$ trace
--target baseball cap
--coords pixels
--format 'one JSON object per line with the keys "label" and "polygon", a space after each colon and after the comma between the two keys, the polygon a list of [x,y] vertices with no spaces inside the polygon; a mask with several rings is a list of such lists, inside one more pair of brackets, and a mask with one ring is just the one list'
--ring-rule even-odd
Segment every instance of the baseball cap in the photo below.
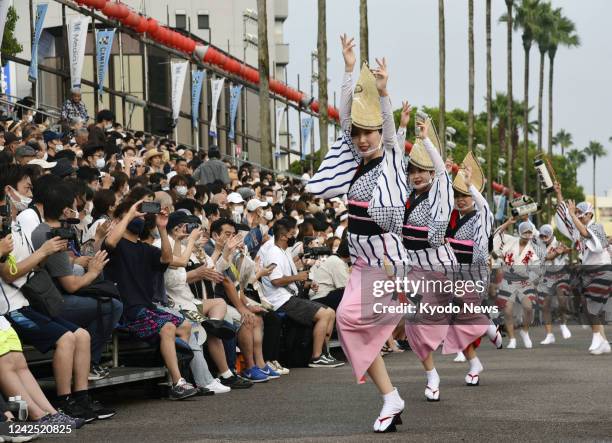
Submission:
{"label": "baseball cap", "polygon": [[45,143],[48,143],[49,141],[56,140],[61,140],[62,137],[61,134],[50,130],[47,130],[43,132],[43,138]]}
{"label": "baseball cap", "polygon": [[15,156],[16,158],[27,157],[36,157],[37,153],[35,149],[28,145],[24,145],[26,146],[21,146],[15,150]]}
{"label": "baseball cap", "polygon": [[16,135],[15,133],[11,132],[5,132],[5,144],[7,145],[14,142],[19,141],[22,139],[22,138]]}
{"label": "baseball cap", "polygon": [[62,158],[57,161],[55,166],[51,169],[51,173],[58,176],[62,178],[66,177],[72,174],[76,170],[72,166],[71,161],[66,158]]}
{"label": "baseball cap", "polygon": [[233,192],[229,194],[227,198],[227,202],[230,203],[235,204],[244,203],[244,199],[243,198],[240,194],[236,192]]}
{"label": "baseball cap", "polygon": [[41,159],[33,159],[28,162],[28,164],[34,165],[38,165],[44,169],[51,169],[57,165],[57,162],[49,162],[45,160]]}
{"label": "baseball cap", "polygon": [[268,203],[260,200],[258,199],[252,199],[247,202],[246,208],[248,212],[253,212],[259,208],[268,206]]}
{"label": "baseball cap", "polygon": [[201,220],[196,216],[191,215],[186,212],[180,210],[174,212],[169,215],[167,230],[170,231],[179,225],[186,223],[196,223],[201,224]]}

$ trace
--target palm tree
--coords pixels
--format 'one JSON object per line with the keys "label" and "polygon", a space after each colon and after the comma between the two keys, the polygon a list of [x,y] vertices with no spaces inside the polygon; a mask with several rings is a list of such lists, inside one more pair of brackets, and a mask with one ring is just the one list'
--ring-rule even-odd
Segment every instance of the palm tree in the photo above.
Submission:
{"label": "palm tree", "polygon": [[553,139],[553,143],[556,147],[557,145],[561,147],[561,155],[565,157],[565,150],[572,146],[573,142],[572,135],[563,129],[561,129],[556,135]]}
{"label": "palm tree", "polygon": [[319,124],[320,146],[321,154],[325,156],[328,146],[328,103],[327,80],[327,49],[326,26],[326,0],[318,0],[318,39],[317,43],[318,65],[319,113]]}
{"label": "palm tree", "polygon": [[438,0],[439,6],[438,16],[439,20],[439,83],[439,128],[442,156],[446,158],[446,114],[445,85],[445,19],[444,0]]}
{"label": "palm tree", "polygon": [[270,98],[269,95],[269,59],[266,0],[257,0],[258,20],[258,66],[260,78],[259,93],[259,99],[260,111],[259,115],[260,133],[260,153],[262,165],[273,170],[273,162],[271,138]]}
{"label": "palm tree", "polygon": [[[524,100],[523,121],[528,121],[529,103],[529,87],[530,65],[530,52],[538,26],[539,0],[522,0],[522,2],[516,6],[514,20],[514,30],[522,29],[522,40],[524,52]],[[528,162],[528,125],[523,125],[524,130],[523,135],[524,153],[523,160],[523,176],[522,193],[527,194]],[[507,21],[507,17],[505,14],[500,21]]]}
{"label": "palm tree", "polygon": [[492,179],[493,173],[492,140],[492,128],[493,124],[492,107],[492,61],[491,50],[492,46],[491,29],[492,20],[491,19],[491,0],[486,0],[486,26],[487,78],[487,148],[488,152],[487,161],[487,194],[489,201],[490,207],[493,207],[493,202]]}
{"label": "palm tree", "polygon": [[546,54],[549,46],[550,34],[550,29],[553,19],[553,15],[554,13],[549,3],[540,4],[538,19],[538,24],[535,39],[538,45],[540,56],[539,83],[538,104],[538,120],[539,124],[538,139],[537,143],[538,153],[542,153],[543,143],[543,104],[544,82],[544,78]]}
{"label": "palm tree", "polygon": [[576,174],[579,167],[586,162],[586,156],[584,152],[576,149],[573,149],[568,152],[567,158],[568,162],[572,165],[574,171],[574,175]]}
{"label": "palm tree", "polygon": [[508,98],[507,103],[507,114],[508,123],[507,125],[509,129],[506,133],[508,150],[507,163],[507,180],[509,191],[509,195],[512,196],[514,192],[512,172],[513,164],[512,134],[513,112],[513,90],[512,67],[512,49],[513,15],[514,0],[506,0],[507,14],[507,94]]}
{"label": "palm tree", "polygon": [[596,164],[597,158],[602,158],[607,156],[607,152],[601,143],[594,141],[589,142],[589,146],[584,149],[584,154],[591,157],[593,165],[592,181],[593,187],[594,214],[597,215],[597,205],[596,182]]}
{"label": "palm tree", "polygon": [[475,75],[474,45],[474,0],[469,0],[468,3],[468,37],[469,59],[469,93],[468,116],[468,150],[472,152],[474,141],[474,91]]}
{"label": "palm tree", "polygon": [[548,116],[549,120],[548,125],[548,149],[549,155],[552,155],[553,137],[553,95],[554,63],[556,54],[559,46],[564,46],[568,48],[576,47],[580,45],[580,40],[576,32],[576,28],[574,23],[566,17],[560,14],[555,16],[554,25],[552,26],[548,49],[549,65],[549,91]]}
{"label": "palm tree", "polygon": [[367,5],[367,0],[360,0],[360,59],[361,65],[369,61],[369,45],[368,28]]}

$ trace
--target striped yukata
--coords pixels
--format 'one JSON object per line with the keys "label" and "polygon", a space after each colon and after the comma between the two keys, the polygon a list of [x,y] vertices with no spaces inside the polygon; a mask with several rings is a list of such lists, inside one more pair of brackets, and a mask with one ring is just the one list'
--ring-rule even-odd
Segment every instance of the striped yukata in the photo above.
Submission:
{"label": "striped yukata", "polygon": [[[381,278],[386,278],[382,268],[392,264],[394,270],[407,260],[399,236],[386,230],[374,222],[368,206],[375,193],[398,193],[407,197],[404,156],[397,142],[391,104],[389,97],[380,97],[383,120],[382,142],[383,156],[364,163],[352,142],[351,133],[352,122],[350,115],[353,90],[351,73],[345,73],[341,91],[340,118],[342,133],[327,153],[318,170],[306,185],[306,191],[318,197],[327,199],[346,195],[348,199],[348,241],[352,264],[351,274],[336,314],[338,335],[345,354],[351,365],[358,383],[365,383],[365,373],[379,353],[383,345],[401,319],[401,315],[375,313],[373,307],[374,301],[389,305],[398,304],[390,297],[374,298],[371,275],[383,273]],[[393,180],[386,182],[387,178],[382,176],[382,170],[396,170]]]}
{"label": "striped yukata", "polygon": [[592,221],[586,226],[590,237],[582,237],[572,220],[566,202],[560,202],[557,207],[556,219],[558,229],[574,243],[579,252],[581,263],[579,274],[586,302],[588,313],[594,316],[598,316],[605,312],[607,320],[612,320],[612,305],[609,301],[612,284],[612,269],[611,258],[608,252],[608,241],[603,226]]}
{"label": "striped yukata", "polygon": [[[428,191],[417,196],[413,188],[408,184],[407,193],[390,192],[386,184],[396,179],[397,170],[385,168],[369,207],[370,214],[379,226],[401,237],[406,256],[405,267],[415,267],[412,271],[413,275],[422,274],[427,281],[445,282],[452,276],[457,260],[450,245],[445,242],[445,235],[453,205],[454,194],[450,176],[440,155],[431,141],[425,137],[423,144],[433,162],[435,175]],[[417,309],[417,314],[406,323],[406,335],[412,349],[422,361],[442,343],[448,332],[450,320],[450,315],[428,314]],[[433,306],[450,304],[453,294],[430,290],[418,295],[421,303]],[[398,135],[400,145],[404,144],[405,132],[401,131]]]}
{"label": "striped yukata", "polygon": [[[480,306],[484,297],[488,290],[489,272],[488,267],[489,249],[489,241],[494,223],[494,219],[486,200],[478,190],[472,185],[469,190],[475,204],[475,209],[462,217],[456,209],[452,211],[450,221],[446,233],[446,239],[451,246],[459,263],[455,279],[473,282],[484,281],[484,290],[467,293],[458,300],[463,303]],[[483,313],[470,313],[462,310],[460,314],[453,316],[449,330],[444,340],[443,353],[454,353],[464,351],[470,343],[479,343],[479,338],[485,333],[490,323],[489,318]]]}

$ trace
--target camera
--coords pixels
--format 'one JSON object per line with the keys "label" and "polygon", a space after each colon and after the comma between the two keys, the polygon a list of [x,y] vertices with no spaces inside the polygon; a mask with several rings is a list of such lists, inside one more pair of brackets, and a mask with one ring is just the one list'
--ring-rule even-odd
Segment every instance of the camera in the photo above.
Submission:
{"label": "camera", "polygon": [[67,240],[78,241],[76,231],[70,226],[80,224],[80,220],[75,218],[69,218],[61,221],[61,227],[57,228],[52,228],[47,234],[47,239],[51,239],[57,237],[63,240]]}
{"label": "camera", "polygon": [[11,234],[11,223],[10,206],[8,204],[0,206],[0,216],[1,220],[0,227],[0,239],[5,237]]}
{"label": "camera", "polygon": [[159,214],[161,211],[161,204],[157,202],[142,202],[140,211],[146,214]]}
{"label": "camera", "polygon": [[332,255],[332,250],[328,247],[305,247],[304,250],[303,258],[308,259],[315,259],[322,256],[327,256]]}

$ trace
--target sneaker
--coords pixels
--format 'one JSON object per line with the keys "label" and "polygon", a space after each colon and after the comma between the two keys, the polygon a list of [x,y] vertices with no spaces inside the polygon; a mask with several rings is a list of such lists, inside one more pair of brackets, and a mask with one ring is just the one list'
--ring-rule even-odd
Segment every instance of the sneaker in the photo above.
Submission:
{"label": "sneaker", "polygon": [[264,374],[268,376],[269,379],[275,379],[280,378],[280,374],[273,369],[267,364],[263,367],[265,368],[260,368],[260,369]]}
{"label": "sneaker", "polygon": [[111,372],[107,369],[99,365],[92,365],[88,376],[88,380],[91,381],[100,380],[106,378],[110,373]]}
{"label": "sneaker", "polygon": [[221,383],[219,379],[217,378],[207,385],[206,388],[207,389],[211,391],[215,394],[220,394],[227,393],[231,391],[231,388]]}
{"label": "sneaker", "polygon": [[564,339],[568,339],[572,336],[571,332],[567,326],[568,325],[562,324],[561,323],[560,328],[561,332]]}
{"label": "sneaker", "polygon": [[[28,433],[20,430],[9,435],[4,435],[0,434],[0,442],[12,442],[19,443],[32,441],[40,436],[38,433],[34,434]],[[4,427],[7,429],[9,427]]]}
{"label": "sneaker", "polygon": [[463,353],[464,352],[458,352],[456,357],[454,358],[453,362],[460,363],[468,361]]}
{"label": "sneaker", "polygon": [[245,378],[253,383],[260,383],[268,381],[268,376],[263,372],[256,365],[251,368],[247,369],[243,371],[241,375]]}
{"label": "sneaker", "polygon": [[520,335],[523,341],[525,348],[529,349],[533,346],[528,332],[521,329],[519,332]]}
{"label": "sneaker", "polygon": [[87,399],[88,403],[87,404],[89,408],[96,414],[98,420],[105,420],[113,417],[117,412],[113,409],[104,407],[99,401],[93,400],[89,396]]}
{"label": "sneaker", "polygon": [[208,334],[221,339],[229,339],[234,338],[236,334],[234,329],[222,320],[212,319],[206,319],[201,323],[207,333]]}
{"label": "sneaker", "polygon": [[505,347],[508,349],[516,349],[516,338],[511,338],[509,341],[507,346]]}
{"label": "sneaker", "polygon": [[589,352],[593,355],[600,355],[606,353],[611,353],[611,348],[610,343],[604,340],[603,340],[598,348],[595,349]]}
{"label": "sneaker", "polygon": [[183,400],[197,395],[197,390],[189,383],[182,377],[178,382],[171,387],[169,394],[169,400]]}
{"label": "sneaker", "polygon": [[244,379],[235,375],[231,375],[233,376],[227,378],[219,377],[219,381],[224,385],[229,387],[232,389],[244,389],[251,388],[254,384],[250,381]]}
{"label": "sneaker", "polygon": [[71,422],[70,421],[74,423],[74,425],[75,429],[79,429],[83,427],[85,424],[85,420],[78,418],[71,417],[61,412],[59,412],[55,415],[59,415],[58,419],[60,419],[67,423]]}
{"label": "sneaker", "polygon": [[89,408],[86,400],[85,402],[81,401],[77,402],[72,396],[69,396],[60,400],[57,407],[58,411],[72,418],[76,418],[81,419],[85,421],[85,423],[90,423],[97,419],[97,414]]}
{"label": "sneaker", "polygon": [[75,419],[66,415],[66,414],[59,412],[55,414],[47,414],[35,422],[42,425],[67,425],[71,426],[75,429],[80,429],[85,423],[83,419]]}
{"label": "sneaker", "polygon": [[541,345],[545,345],[554,344],[555,342],[555,338],[554,334],[550,333],[548,334],[547,334],[544,340],[540,342]]}
{"label": "sneaker", "polygon": [[205,387],[200,386],[196,386],[197,394],[195,395],[200,396],[211,396],[215,394],[213,391]]}
{"label": "sneaker", "polygon": [[337,360],[328,352],[325,354],[323,354],[323,357],[329,361],[331,363],[335,365],[335,367],[343,366],[345,363],[345,362]]}
{"label": "sneaker", "polygon": [[[282,375],[287,375],[291,372],[290,371],[289,369],[282,366],[277,360],[271,362],[272,364],[273,369],[274,369],[279,373]],[[267,363],[270,364],[270,362]]]}
{"label": "sneaker", "polygon": [[600,333],[594,333],[592,338],[592,342],[588,350],[590,352],[599,348],[604,340]]}
{"label": "sneaker", "polygon": [[326,367],[331,368],[339,366],[338,364],[334,363],[326,358],[322,355],[319,355],[321,356],[315,358],[311,358],[310,363],[309,361],[308,367],[313,368],[321,368]]}

